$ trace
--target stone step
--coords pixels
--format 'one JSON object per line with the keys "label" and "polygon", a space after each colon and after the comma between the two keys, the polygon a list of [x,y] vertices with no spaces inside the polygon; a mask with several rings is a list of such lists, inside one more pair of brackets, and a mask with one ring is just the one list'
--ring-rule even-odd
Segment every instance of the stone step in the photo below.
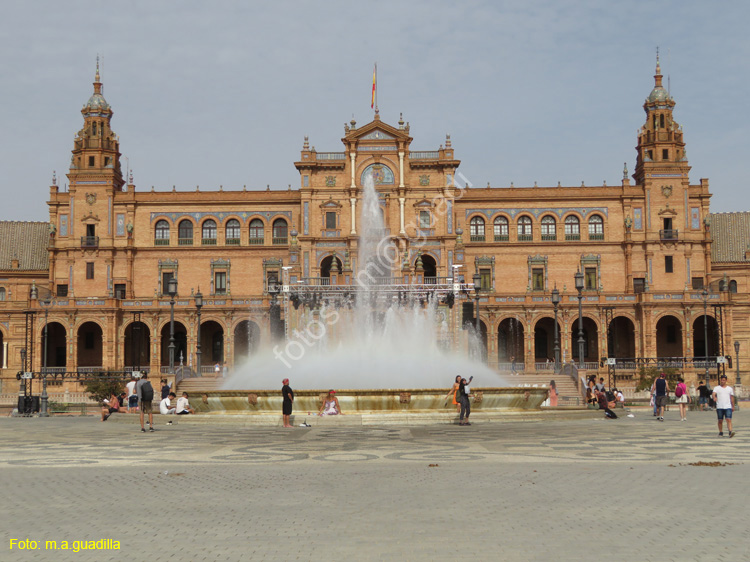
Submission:
{"label": "stone step", "polygon": [[176,385],[180,392],[197,392],[213,390],[219,390],[224,380],[223,378],[207,377],[193,377],[195,378],[183,379]]}

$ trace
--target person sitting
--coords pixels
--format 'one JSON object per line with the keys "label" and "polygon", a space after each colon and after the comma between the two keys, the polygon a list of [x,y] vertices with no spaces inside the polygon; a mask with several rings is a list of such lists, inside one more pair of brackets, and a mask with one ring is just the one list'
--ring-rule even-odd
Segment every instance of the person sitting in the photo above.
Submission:
{"label": "person sitting", "polygon": [[320,408],[319,413],[320,416],[329,415],[335,415],[342,414],[337,397],[335,395],[335,390],[330,389],[327,396],[323,402]]}
{"label": "person sitting", "polygon": [[176,393],[170,392],[167,397],[161,400],[159,406],[160,414],[165,415],[175,414],[176,408],[171,408],[171,399],[176,398]]}
{"label": "person sitting", "polygon": [[597,391],[597,399],[599,406],[599,408],[605,412],[605,416],[609,419],[617,419],[618,417],[611,409],[611,407],[614,407],[613,403],[608,402],[606,394],[602,391]]}
{"label": "person sitting", "polygon": [[625,398],[623,392],[618,389],[614,389],[615,399],[616,397],[616,403],[617,407],[624,408]]}
{"label": "person sitting", "polygon": [[592,388],[587,388],[586,391],[586,401],[588,406],[590,407],[594,407],[597,403],[597,399]]}
{"label": "person sitting", "polygon": [[102,421],[106,421],[111,414],[115,413],[120,411],[120,402],[117,396],[113,393],[109,399],[104,399],[101,413]]}
{"label": "person sitting", "polygon": [[[176,415],[182,415],[193,414],[196,412],[189,406],[188,396],[188,392],[183,392],[181,397],[177,400],[176,411]],[[171,395],[174,396],[173,392]]]}

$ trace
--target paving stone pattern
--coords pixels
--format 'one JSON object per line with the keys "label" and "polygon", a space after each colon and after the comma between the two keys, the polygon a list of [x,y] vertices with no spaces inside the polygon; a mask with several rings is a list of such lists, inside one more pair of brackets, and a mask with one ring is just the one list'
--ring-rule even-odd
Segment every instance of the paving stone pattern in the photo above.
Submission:
{"label": "paving stone pattern", "polygon": [[[485,423],[464,427],[447,425],[363,427],[326,425],[309,429],[177,423],[143,435],[133,423],[102,423],[92,418],[0,419],[0,481],[3,539],[0,560],[440,560],[605,560],[622,561],[748,560],[747,531],[750,514],[746,492],[750,474],[750,435],[743,435],[740,412],[735,417],[737,437],[718,439],[714,413],[692,413],[688,422],[678,422],[678,412],[669,412],[663,424],[640,412],[634,418]],[[121,551],[45,551],[44,541],[108,539],[120,540]],[[37,551],[9,550],[10,538],[40,540]],[[733,463],[716,467],[688,465],[699,461]]]}

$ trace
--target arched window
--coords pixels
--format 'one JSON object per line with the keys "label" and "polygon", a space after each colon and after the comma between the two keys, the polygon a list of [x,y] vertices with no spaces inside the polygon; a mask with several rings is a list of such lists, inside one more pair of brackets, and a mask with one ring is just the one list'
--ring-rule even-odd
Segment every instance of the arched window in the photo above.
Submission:
{"label": "arched window", "polygon": [[589,219],[589,240],[604,240],[603,224],[603,220],[601,216],[597,215],[592,215]]}
{"label": "arched window", "polygon": [[178,226],[178,235],[179,239],[178,241],[179,245],[193,245],[193,225],[191,221],[185,219],[180,222]]}
{"label": "arched window", "polygon": [[230,245],[240,245],[240,225],[239,221],[235,219],[231,219],[226,223],[225,230],[225,244]]}
{"label": "arched window", "polygon": [[0,287],[0,301],[5,301],[6,299],[6,290],[4,287]]}
{"label": "arched window", "polygon": [[474,216],[470,221],[470,241],[475,242],[481,242],[485,241],[485,222],[482,217]]}
{"label": "arched window", "polygon": [[251,221],[249,225],[249,244],[254,245],[262,245],[264,242],[264,225],[262,221],[256,218]]}
{"label": "arched window", "polygon": [[282,219],[278,219],[273,222],[272,228],[273,244],[286,245],[288,242],[287,232],[288,230],[287,222]]}
{"label": "arched window", "polygon": [[203,222],[202,227],[202,244],[207,245],[215,245],[217,236],[217,229],[216,222],[212,219],[208,219]]}
{"label": "arched window", "polygon": [[494,241],[509,241],[509,223],[508,218],[501,216],[495,218],[494,223]]}
{"label": "arched window", "polygon": [[[736,280],[730,280],[729,285],[729,292],[732,293],[737,293],[738,289]],[[4,300],[1,297],[0,300]]]}
{"label": "arched window", "polygon": [[556,221],[553,216],[546,215],[541,220],[541,237],[543,241],[548,240],[556,240]]}
{"label": "arched window", "polygon": [[169,223],[165,220],[159,220],[155,226],[155,245],[169,245],[170,232]]}
{"label": "arched window", "polygon": [[565,218],[565,240],[580,240],[580,221],[578,217],[573,215],[571,215]]}
{"label": "arched window", "polygon": [[533,239],[532,230],[532,221],[530,217],[526,216],[521,216],[518,220],[517,226],[518,238],[519,241],[530,241]]}

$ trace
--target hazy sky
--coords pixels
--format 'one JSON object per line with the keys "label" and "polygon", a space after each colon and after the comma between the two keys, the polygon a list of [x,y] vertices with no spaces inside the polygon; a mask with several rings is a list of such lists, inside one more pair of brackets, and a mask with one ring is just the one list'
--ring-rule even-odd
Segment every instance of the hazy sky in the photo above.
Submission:
{"label": "hazy sky", "polygon": [[0,28],[0,220],[48,220],[46,201],[53,170],[65,185],[74,135],[82,126],[81,108],[91,94],[97,52],[101,55],[102,92],[114,111],[112,127],[120,137],[122,155],[128,158],[138,190],[194,190],[231,189],[299,186],[299,176],[294,166],[306,134],[318,151],[340,151],[344,124],[354,116],[360,125],[371,121],[370,97],[373,62],[378,61],[381,119],[396,125],[400,111],[410,123],[414,150],[435,150],[450,133],[462,173],[476,186],[532,186],[619,183],[624,161],[633,173],[637,130],[644,122],[643,102],[653,86],[656,47],[661,46],[663,74],[671,76],[671,92],[677,103],[674,117],[684,128],[692,182],[709,177],[713,211],[750,210],[750,193],[744,187],[750,116],[746,99],[750,84],[749,2],[738,1],[500,1],[258,2],[152,1],[89,2],[4,0]]}

